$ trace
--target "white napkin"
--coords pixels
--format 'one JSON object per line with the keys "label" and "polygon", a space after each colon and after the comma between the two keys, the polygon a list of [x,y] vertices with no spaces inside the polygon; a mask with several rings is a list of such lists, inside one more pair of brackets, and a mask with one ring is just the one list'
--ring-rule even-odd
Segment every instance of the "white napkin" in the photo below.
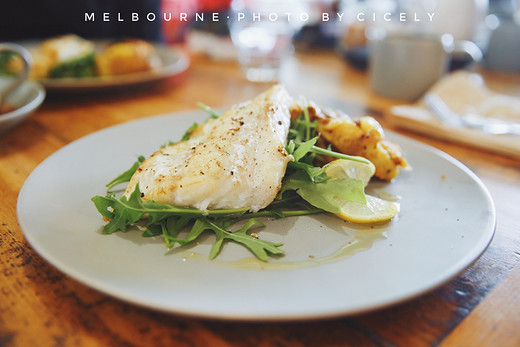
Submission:
{"label": "white napkin", "polygon": [[[433,86],[428,92],[438,95],[452,110],[459,114],[474,113],[484,116],[498,118],[520,123],[520,98],[500,94],[490,90],[486,87],[481,76],[477,74],[464,71],[458,71],[444,77]],[[468,128],[456,128],[445,125],[428,109],[422,100],[413,105],[396,106],[391,109],[390,120],[395,126],[438,138],[469,145],[510,156],[520,158],[520,136],[507,134],[497,135],[488,134],[478,129]]]}

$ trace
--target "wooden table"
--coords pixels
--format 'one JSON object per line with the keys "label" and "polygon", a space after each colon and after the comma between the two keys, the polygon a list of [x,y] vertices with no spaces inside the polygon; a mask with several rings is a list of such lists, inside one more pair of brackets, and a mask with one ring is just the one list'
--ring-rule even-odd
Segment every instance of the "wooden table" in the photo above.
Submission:
{"label": "wooden table", "polygon": [[[161,346],[362,346],[425,346],[434,345],[479,346],[520,346],[520,221],[520,161],[458,145],[428,138],[397,130],[406,135],[439,148],[463,162],[481,178],[490,191],[496,205],[498,222],[495,238],[485,254],[460,276],[432,292],[405,303],[375,312],[337,319],[306,322],[266,323],[228,322],[198,319],[160,313],[128,304],[100,293],[62,274],[37,254],[25,240],[16,218],[16,203],[19,190],[30,172],[46,157],[77,138],[114,124],[158,114],[193,109],[198,100],[215,107],[222,107],[246,100],[265,89],[267,85],[247,83],[235,63],[211,61],[203,57],[193,57],[191,68],[180,76],[145,90],[103,93],[99,95],[75,96],[71,95],[49,96],[40,110],[21,126],[0,139],[0,269],[2,276],[0,287],[0,346]],[[398,102],[377,97],[370,93],[365,73],[352,69],[332,53],[300,54],[294,58],[283,81],[292,93],[310,96],[322,102],[341,100],[355,116],[369,111],[385,126],[388,108]],[[520,96],[520,79],[490,75],[486,77],[491,87]]]}

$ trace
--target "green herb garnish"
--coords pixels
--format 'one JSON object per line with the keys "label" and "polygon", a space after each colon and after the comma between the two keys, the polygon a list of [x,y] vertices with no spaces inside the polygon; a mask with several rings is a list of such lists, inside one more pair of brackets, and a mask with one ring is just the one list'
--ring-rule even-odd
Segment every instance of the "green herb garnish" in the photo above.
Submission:
{"label": "green herb garnish", "polygon": [[96,76],[96,69],[95,54],[92,52],[78,58],[63,62],[53,67],[49,72],[49,78],[81,78],[92,77]]}
{"label": "green herb garnish", "polygon": [[211,108],[211,107],[200,102],[196,104],[198,105],[197,106],[206,112],[210,115],[210,118],[216,119],[220,117],[220,114]]}
{"label": "green herb garnish", "polygon": [[[193,130],[194,130],[199,126],[198,123],[194,122],[186,131],[182,137],[180,141],[186,141],[190,139],[190,135]],[[172,144],[171,142],[170,144]]]}
{"label": "green herb garnish", "polygon": [[133,164],[131,168],[126,171],[111,181],[106,185],[107,190],[109,190],[121,183],[129,182],[131,178],[141,164],[145,159],[144,156],[139,156],[137,161]]}

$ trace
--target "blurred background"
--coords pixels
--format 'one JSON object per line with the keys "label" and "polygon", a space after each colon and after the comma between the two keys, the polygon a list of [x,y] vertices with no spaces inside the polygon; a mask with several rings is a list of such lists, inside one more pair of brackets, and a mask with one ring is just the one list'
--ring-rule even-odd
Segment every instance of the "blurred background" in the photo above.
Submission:
{"label": "blurred background", "polygon": [[[247,80],[254,82],[273,82],[281,80],[285,70],[290,69],[290,58],[297,52],[331,51],[343,58],[345,63],[361,71],[369,69],[374,43],[392,33],[433,36],[449,35],[449,40],[442,40],[447,52],[447,71],[478,66],[487,69],[509,73],[520,73],[520,29],[519,0],[270,0],[80,0],[76,1],[52,0],[1,1],[0,8],[0,41],[42,40],[66,34],[75,34],[86,39],[112,39],[135,38],[157,43],[181,47],[189,54],[206,56],[209,60],[238,62]],[[395,49],[403,55],[404,49]],[[446,49],[448,41],[453,47]]]}
{"label": "blurred background", "polygon": [[[232,37],[238,49],[253,42],[246,43],[248,34],[235,35],[229,30],[245,30],[236,25],[236,14],[258,11],[277,12],[281,14],[276,22],[277,27],[269,20],[260,21],[259,29],[253,31],[253,40],[262,45],[265,51],[269,45],[281,44],[275,40],[264,39],[267,35],[290,36],[296,49],[334,49],[352,64],[360,68],[366,68],[366,43],[375,35],[376,29],[395,30],[412,30],[424,32],[451,33],[457,39],[475,40],[485,51],[491,32],[502,26],[518,26],[518,0],[512,0],[300,0],[296,1],[286,0],[275,1],[231,0],[86,0],[69,1],[61,0],[20,0],[16,1],[1,1],[0,6],[0,41],[43,39],[59,35],[73,33],[86,38],[138,38],[171,44],[184,44],[196,53],[205,53],[217,59],[229,59],[238,54],[229,44]],[[291,27],[287,28],[280,24],[286,12],[309,14],[303,21],[296,15],[288,21]],[[85,20],[85,13],[96,13],[95,23]],[[152,21],[145,19],[148,13],[155,13],[158,17]],[[110,19],[106,22],[100,17],[103,12],[110,13]],[[195,13],[206,14],[205,20],[196,20]],[[208,19],[214,13],[219,13],[218,22]],[[132,13],[139,13],[139,21],[131,21]],[[187,14],[187,20],[178,20],[181,12]],[[428,21],[426,13],[434,13],[433,21]],[[399,16],[406,12],[406,21],[400,21]],[[322,13],[329,13],[328,21],[323,20]],[[261,25],[271,27],[263,31]],[[244,18],[240,24],[247,22],[249,18]]]}

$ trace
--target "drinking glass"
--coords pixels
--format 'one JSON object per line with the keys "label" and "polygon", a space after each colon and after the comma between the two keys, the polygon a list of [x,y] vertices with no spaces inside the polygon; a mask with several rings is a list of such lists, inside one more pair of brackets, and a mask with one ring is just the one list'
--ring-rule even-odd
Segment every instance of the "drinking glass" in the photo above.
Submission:
{"label": "drinking glass", "polygon": [[238,60],[248,80],[256,82],[269,82],[278,80],[280,70],[286,59],[291,56],[294,50],[292,43],[292,39],[295,32],[302,24],[304,19],[309,15],[302,6],[305,2],[294,0],[233,0],[229,14],[229,27],[232,40],[237,49]]}

